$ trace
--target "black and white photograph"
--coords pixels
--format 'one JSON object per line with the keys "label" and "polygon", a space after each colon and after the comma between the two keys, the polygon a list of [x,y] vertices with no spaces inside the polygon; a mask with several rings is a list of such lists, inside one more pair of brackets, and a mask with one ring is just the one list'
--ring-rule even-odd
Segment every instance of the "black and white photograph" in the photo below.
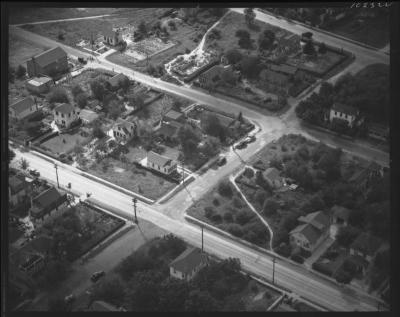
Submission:
{"label": "black and white photograph", "polygon": [[395,142],[394,111],[392,55],[400,54],[392,38],[398,33],[398,2],[345,2],[338,3],[320,2],[272,3],[147,3],[77,2],[66,3],[2,2],[2,257],[2,316],[20,312],[169,312],[393,312],[395,301],[392,245],[395,222],[393,171]]}

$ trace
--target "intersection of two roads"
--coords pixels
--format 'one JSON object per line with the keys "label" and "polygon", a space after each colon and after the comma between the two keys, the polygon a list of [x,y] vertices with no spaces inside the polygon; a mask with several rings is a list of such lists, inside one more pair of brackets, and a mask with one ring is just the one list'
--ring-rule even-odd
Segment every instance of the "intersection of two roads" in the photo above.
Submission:
{"label": "intersection of two roads", "polygon": [[[307,97],[310,92],[300,98],[289,98],[290,109],[280,117],[264,115],[248,108],[239,103],[226,100],[201,91],[165,82],[110,62],[99,57],[98,62],[87,63],[86,67],[99,67],[123,73],[132,79],[157,89],[185,97],[199,103],[206,104],[228,112],[241,112],[260,128],[256,142],[239,152],[242,159],[246,161],[263,146],[284,134],[293,133],[302,134],[309,138],[322,141],[332,146],[340,147],[345,151],[372,160],[389,167],[389,154],[364,144],[352,142],[322,132],[308,131],[302,127],[294,113],[294,108],[301,99]],[[295,293],[332,311],[351,311],[355,310],[376,311],[380,300],[352,287],[343,288],[336,283],[313,273],[301,266],[277,258],[275,265],[275,279],[277,284]],[[165,204],[150,205],[143,203],[138,204],[138,217],[150,221],[166,231],[172,232],[194,245],[201,246],[201,229],[185,221],[184,216],[186,210],[195,200],[199,199],[222,178],[231,174],[243,166],[241,160],[230,150],[227,154],[227,164],[216,170],[211,169],[202,175],[196,175],[196,180],[187,186],[190,196],[183,189]],[[92,196],[103,205],[112,205],[114,212],[127,219],[132,219],[132,196],[128,195],[82,176],[79,169],[57,162],[60,182],[64,185],[71,183],[75,192],[83,196],[90,190]],[[213,232],[205,230],[204,235],[205,251],[222,258],[231,257],[239,258],[245,270],[269,280],[272,276],[272,256],[255,250]],[[357,58],[345,71],[356,71],[372,63],[389,63],[389,57],[382,52],[372,50],[326,34],[313,31],[315,39],[353,52]],[[31,167],[38,170],[43,178],[55,181],[56,177],[52,162],[36,153],[16,151],[16,161],[22,157],[27,159]],[[87,57],[91,55],[14,26],[10,26],[10,31],[23,38],[50,47],[58,44],[70,55],[77,57]],[[256,10],[256,18],[268,23],[276,25],[298,34],[307,30],[305,27],[276,18]],[[233,10],[243,12],[242,8]]]}

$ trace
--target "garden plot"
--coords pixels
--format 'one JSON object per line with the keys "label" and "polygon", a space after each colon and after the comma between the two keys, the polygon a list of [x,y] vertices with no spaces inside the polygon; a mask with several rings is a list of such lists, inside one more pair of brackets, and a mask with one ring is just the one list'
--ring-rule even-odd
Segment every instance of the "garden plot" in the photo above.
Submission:
{"label": "garden plot", "polygon": [[170,41],[164,42],[159,38],[155,37],[151,37],[145,39],[138,42],[134,42],[128,43],[127,50],[123,53],[129,56],[134,58],[136,61],[140,61],[150,57],[174,46],[176,43]]}
{"label": "garden plot", "polygon": [[295,56],[288,59],[288,64],[298,67],[302,69],[313,73],[322,76],[330,69],[346,58],[344,55],[329,50],[324,54],[320,54],[316,57],[311,59],[306,57],[300,53]]}

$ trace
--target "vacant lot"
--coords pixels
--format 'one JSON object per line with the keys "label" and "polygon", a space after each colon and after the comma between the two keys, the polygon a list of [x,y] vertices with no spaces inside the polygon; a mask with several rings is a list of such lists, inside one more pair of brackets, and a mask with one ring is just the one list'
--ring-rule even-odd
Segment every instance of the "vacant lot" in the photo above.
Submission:
{"label": "vacant lot", "polygon": [[161,197],[174,188],[177,184],[170,181],[147,170],[135,167],[133,164],[121,162],[112,158],[106,158],[99,164],[94,164],[89,168],[88,172],[93,174],[117,185],[142,195],[151,199],[156,199]]}
{"label": "vacant lot", "polygon": [[74,147],[78,144],[83,145],[90,141],[90,137],[85,137],[81,136],[79,132],[74,131],[72,134],[68,133],[61,134],[50,139],[41,144],[41,147],[46,149],[50,151],[55,154],[68,153],[72,151]]}
{"label": "vacant lot", "polygon": [[226,179],[220,183],[226,184],[231,189],[226,192],[218,190],[221,184],[212,189],[199,200],[194,203],[187,211],[189,215],[211,224],[238,237],[260,246],[264,248],[268,248],[269,235],[268,230],[265,226],[259,219],[250,209],[240,195]]}

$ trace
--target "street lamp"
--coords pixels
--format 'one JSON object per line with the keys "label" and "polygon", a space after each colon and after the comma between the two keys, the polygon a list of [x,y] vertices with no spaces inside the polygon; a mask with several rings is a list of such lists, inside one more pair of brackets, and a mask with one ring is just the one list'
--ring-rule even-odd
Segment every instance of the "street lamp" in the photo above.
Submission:
{"label": "street lamp", "polygon": [[55,162],[54,165],[56,172],[57,183],[57,187],[60,188],[59,184],[58,173],[58,166]]}
{"label": "street lamp", "polygon": [[137,225],[138,223],[137,216],[136,214],[137,200],[138,199],[134,198],[132,200],[134,208],[135,220],[134,220]]}

